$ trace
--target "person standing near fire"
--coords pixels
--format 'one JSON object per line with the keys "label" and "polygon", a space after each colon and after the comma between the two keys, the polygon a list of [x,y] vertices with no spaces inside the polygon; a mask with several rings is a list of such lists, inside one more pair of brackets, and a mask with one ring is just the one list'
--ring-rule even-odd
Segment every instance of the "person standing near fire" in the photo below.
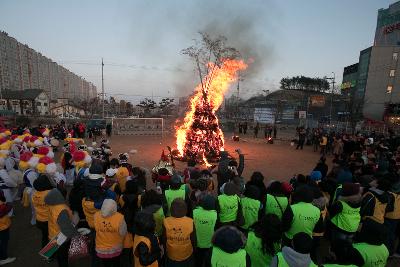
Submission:
{"label": "person standing near fire", "polygon": [[303,148],[306,136],[306,132],[305,132],[304,128],[300,128],[298,131],[298,144],[296,148],[297,151],[300,147],[300,149],[303,150]]}
{"label": "person standing near fire", "polygon": [[256,126],[254,128],[254,138],[258,138],[258,133],[260,129],[260,126],[258,122],[257,122]]}
{"label": "person standing near fire", "polygon": [[245,121],[242,127],[243,127],[243,134],[246,135],[248,127],[247,121],[246,123]]}

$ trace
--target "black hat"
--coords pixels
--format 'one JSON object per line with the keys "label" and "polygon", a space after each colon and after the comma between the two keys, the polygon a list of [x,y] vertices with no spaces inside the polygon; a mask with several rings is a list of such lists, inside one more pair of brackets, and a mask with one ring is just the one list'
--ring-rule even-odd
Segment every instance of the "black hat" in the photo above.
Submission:
{"label": "black hat", "polygon": [[91,165],[89,169],[89,178],[91,179],[95,179],[102,178],[103,172],[103,165],[98,160],[94,160]]}
{"label": "black hat", "polygon": [[293,247],[296,252],[303,254],[308,254],[311,252],[312,246],[312,239],[308,234],[303,232],[300,232],[293,236]]}
{"label": "black hat", "polygon": [[181,176],[177,175],[179,174],[174,174],[171,178],[170,183],[173,184],[181,184],[182,182]]}
{"label": "black hat", "polygon": [[199,203],[202,208],[206,210],[215,210],[216,206],[216,200],[214,196],[210,195],[205,195],[200,201],[200,203]]}

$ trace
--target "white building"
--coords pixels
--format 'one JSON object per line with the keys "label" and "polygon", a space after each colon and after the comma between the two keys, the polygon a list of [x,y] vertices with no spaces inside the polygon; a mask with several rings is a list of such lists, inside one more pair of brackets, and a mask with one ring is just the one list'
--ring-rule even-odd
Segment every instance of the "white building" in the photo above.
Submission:
{"label": "white building", "polygon": [[49,115],[49,98],[45,91],[40,89],[28,89],[24,90],[17,91],[5,90],[0,90],[0,110],[11,110],[20,115]]}

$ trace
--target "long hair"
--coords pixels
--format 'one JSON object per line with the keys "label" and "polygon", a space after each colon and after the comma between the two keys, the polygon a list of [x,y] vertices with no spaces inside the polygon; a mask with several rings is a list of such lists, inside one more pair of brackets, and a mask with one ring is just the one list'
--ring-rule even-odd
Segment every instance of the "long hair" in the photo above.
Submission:
{"label": "long hair", "polygon": [[278,216],[274,214],[268,214],[252,226],[257,237],[261,238],[262,242],[262,248],[264,253],[271,255],[275,255],[277,251],[276,244],[280,244],[282,237],[282,227],[281,222]]}

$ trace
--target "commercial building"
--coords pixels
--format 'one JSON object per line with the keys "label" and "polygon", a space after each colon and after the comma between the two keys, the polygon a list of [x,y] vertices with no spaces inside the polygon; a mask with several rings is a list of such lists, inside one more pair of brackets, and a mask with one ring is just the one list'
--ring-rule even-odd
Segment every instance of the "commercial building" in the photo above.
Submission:
{"label": "commercial building", "polygon": [[265,95],[255,96],[245,101],[238,103],[231,101],[225,104],[224,117],[228,120],[235,120],[251,122],[252,121],[264,124],[270,124],[279,123],[291,125],[301,125],[311,127],[316,127],[320,124],[329,124],[329,118],[332,117],[332,121],[336,122],[340,121],[344,122],[346,118],[343,115],[347,104],[345,96],[323,92],[302,90],[277,90]]}
{"label": "commercial building", "polygon": [[341,90],[345,90],[342,93],[350,96],[352,92],[353,91],[354,91],[357,85],[358,77],[358,63],[355,63],[355,64],[348,66],[344,68],[343,77],[341,88]]}
{"label": "commercial building", "polygon": [[65,98],[76,101],[88,100],[97,96],[97,91],[96,86],[54,62],[28,46],[19,42],[14,38],[4,32],[0,32],[0,90],[7,90],[18,91],[26,89],[34,89],[36,88],[44,90],[50,99]]}
{"label": "commercial building", "polygon": [[400,105],[400,68],[399,64],[400,56],[400,1],[391,5],[386,9],[382,9],[378,10],[377,24],[374,41],[374,45],[361,51],[358,63],[345,67],[343,73],[342,94],[349,97],[349,112],[357,117],[381,121],[382,120],[396,121],[400,116],[398,112]]}
{"label": "commercial building", "polygon": [[399,67],[400,46],[373,46],[371,50],[371,54],[369,66],[367,84],[364,99],[364,106],[363,111],[364,117],[376,120],[387,120],[393,117],[400,117],[400,114],[392,113],[388,112],[387,108],[389,105],[400,106],[400,65]]}

